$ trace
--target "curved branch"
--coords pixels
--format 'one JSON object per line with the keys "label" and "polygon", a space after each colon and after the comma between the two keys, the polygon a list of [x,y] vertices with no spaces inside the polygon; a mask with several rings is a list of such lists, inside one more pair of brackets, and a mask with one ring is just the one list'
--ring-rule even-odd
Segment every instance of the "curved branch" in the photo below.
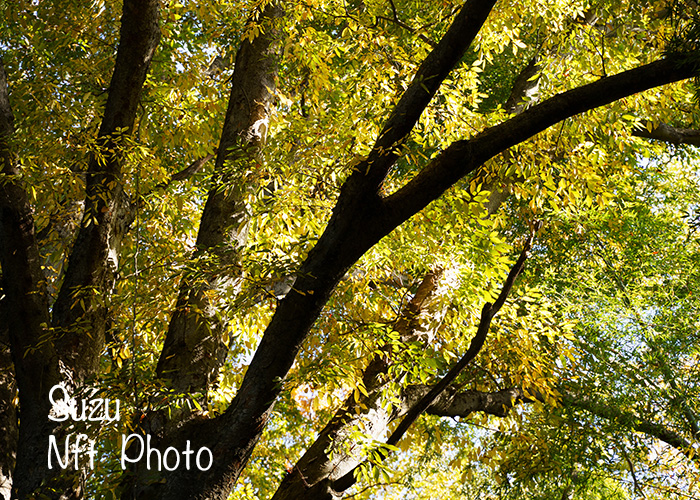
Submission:
{"label": "curved branch", "polygon": [[614,75],[552,97],[501,124],[491,127],[469,140],[456,141],[440,154],[404,186],[384,200],[386,215],[384,224],[392,229],[426,206],[459,180],[499,153],[530,138],[562,120],[607,104],[641,91],[693,77],[696,70],[695,66],[679,57],[673,56]]}
{"label": "curved branch", "polygon": [[643,138],[658,140],[678,145],[682,144],[686,144],[700,147],[700,131],[694,129],[678,128],[662,123],[655,126],[649,129],[647,122],[643,122],[641,128],[634,128],[632,135]]}

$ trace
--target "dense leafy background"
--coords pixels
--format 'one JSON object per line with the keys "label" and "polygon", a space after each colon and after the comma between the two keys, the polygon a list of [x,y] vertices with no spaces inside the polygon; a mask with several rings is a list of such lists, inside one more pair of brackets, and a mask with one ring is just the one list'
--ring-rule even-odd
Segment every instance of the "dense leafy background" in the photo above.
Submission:
{"label": "dense leafy background", "polygon": [[[401,444],[401,451],[357,485],[358,498],[700,498],[697,458],[700,384],[698,368],[698,284],[700,280],[698,151],[633,137],[632,129],[662,122],[689,128],[700,127],[700,113],[690,84],[683,83],[640,94],[564,122],[496,158],[372,248],[341,282],[294,366],[272,420],[232,498],[267,498],[344,399],[360,390],[364,366],[391,337],[391,325],[425,273],[440,266],[456,270],[446,316],[429,345],[405,345],[394,367],[398,386],[434,381],[467,348],[483,303],[494,298],[533,219],[545,221],[524,277],[494,327],[484,351],[460,381],[464,388],[487,391],[520,386],[544,401],[518,406],[505,419],[478,414],[456,419],[423,418]],[[389,110],[461,4],[448,1],[318,1],[300,1],[287,8],[275,117],[260,158],[245,175],[252,224],[241,266],[245,269],[241,293],[219,292],[220,316],[230,323],[226,368],[204,411],[219,413],[231,399],[276,303],[273,285],[291,275],[321,233],[340,186],[359,158],[368,153]],[[134,137],[124,146],[126,190],[139,202],[138,214],[122,252],[117,292],[111,300],[113,323],[98,385],[123,402],[129,412],[164,393],[153,373],[182,270],[199,266],[190,259],[202,206],[209,186],[209,167],[185,182],[166,184],[171,175],[216,149],[236,50],[241,40],[257,34],[245,24],[259,1],[169,2],[163,6],[162,39],[147,82]],[[582,0],[499,3],[473,47],[422,116],[384,188],[388,194],[400,186],[443,147],[502,121],[515,76],[536,56],[539,66],[537,100],[658,58],[687,21],[669,1]],[[0,47],[9,77],[16,124],[15,146],[34,206],[51,291],[55,291],[79,215],[86,165],[104,104],[118,36],[120,6],[114,1],[13,2],[4,10]],[[91,477],[94,497],[110,498],[117,481],[116,437],[124,428],[102,429],[103,461]],[[693,450],[674,448],[640,431],[623,414],[658,423],[687,438]],[[499,185],[513,193],[490,217],[483,204]],[[564,404],[562,394],[589,399],[612,414]],[[359,428],[352,445],[371,448]]]}

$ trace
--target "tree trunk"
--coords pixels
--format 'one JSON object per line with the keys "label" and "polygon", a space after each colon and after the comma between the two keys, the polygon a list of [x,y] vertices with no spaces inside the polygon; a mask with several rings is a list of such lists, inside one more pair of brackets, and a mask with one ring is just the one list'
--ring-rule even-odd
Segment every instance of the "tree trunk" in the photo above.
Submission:
{"label": "tree trunk", "polygon": [[159,9],[157,0],[138,1],[126,0],[124,4],[118,52],[105,111],[98,137],[101,158],[94,156],[89,161],[85,212],[64,280],[53,308],[53,318],[49,316],[48,300],[35,233],[32,213],[26,192],[20,181],[20,172],[8,142],[13,132],[9,95],[4,67],[0,66],[0,152],[3,161],[2,172],[7,178],[0,185],[0,262],[2,266],[7,309],[12,310],[8,326],[20,404],[20,426],[12,498],[27,498],[34,493],[53,498],[70,498],[82,496],[77,472],[58,473],[58,466],[49,471],[45,460],[49,435],[62,432],[47,418],[51,408],[48,396],[50,388],[61,381],[74,387],[96,371],[104,343],[107,303],[113,286],[121,237],[120,224],[126,199],[121,186],[120,138],[132,130],[143,83],[160,36],[158,23]]}
{"label": "tree trunk", "polygon": [[232,82],[232,87],[217,156],[212,185],[202,216],[193,260],[198,263],[198,270],[204,271],[204,278],[185,275],[181,283],[176,308],[171,320],[157,369],[158,375],[170,381],[177,392],[204,392],[217,380],[219,369],[225,359],[227,348],[222,339],[225,326],[218,316],[217,306],[210,297],[214,294],[237,288],[242,274],[239,259],[240,250],[246,245],[250,215],[246,206],[246,195],[258,186],[257,163],[258,152],[264,143],[275,96],[280,32],[277,23],[284,13],[279,3],[273,2],[266,6],[259,21],[261,33],[251,41],[244,39],[237,54]]}
{"label": "tree trunk", "polygon": [[[421,65],[415,77],[388,118],[369,156],[358,164],[343,186],[327,227],[298,272],[294,287],[279,303],[237,393],[226,412],[211,420],[192,414],[172,422],[160,444],[182,450],[188,440],[195,449],[206,445],[213,453],[211,469],[134,475],[133,497],[169,499],[223,499],[228,496],[261,435],[284,380],[310,330],[340,279],[367,250],[483,163],[562,120],[643,90],[695,76],[696,65],[678,54],[558,95],[468,139],[457,141],[436,156],[405,185],[387,197],[383,195],[383,182],[400,154],[402,144],[450,71],[460,62],[495,4],[495,0],[467,0],[442,39]],[[12,148],[13,121],[5,72],[0,60],[0,157],[3,177],[0,186],[0,265],[2,269],[3,306],[12,312],[6,324],[21,410],[12,498],[27,498],[40,494],[50,498],[80,497],[79,477],[69,471],[59,479],[45,467],[47,436],[60,431],[49,420],[49,388],[62,381],[77,387],[96,372],[104,345],[107,318],[122,236],[129,226],[129,199],[122,186],[121,142],[133,129],[144,81],[160,36],[158,0],[125,0],[116,62],[97,142],[99,151],[89,159],[85,209],[68,267],[51,314],[29,201]],[[271,28],[240,47],[231,95],[217,158],[213,188],[206,203],[198,237],[195,258],[199,264],[211,263],[204,286],[197,286],[190,275],[184,277],[157,371],[179,391],[205,391],[218,374],[225,348],[210,292],[239,280],[239,251],[246,241],[248,215],[244,200],[254,180],[255,156],[264,139],[275,87],[275,56],[278,39],[273,20],[283,15],[277,3],[267,5],[263,17],[272,21]],[[12,447],[15,417],[10,410],[0,416],[0,425],[7,426]],[[0,398],[11,399],[15,390],[11,387]],[[382,373],[381,359],[370,371]],[[427,402],[424,395],[408,412]]]}

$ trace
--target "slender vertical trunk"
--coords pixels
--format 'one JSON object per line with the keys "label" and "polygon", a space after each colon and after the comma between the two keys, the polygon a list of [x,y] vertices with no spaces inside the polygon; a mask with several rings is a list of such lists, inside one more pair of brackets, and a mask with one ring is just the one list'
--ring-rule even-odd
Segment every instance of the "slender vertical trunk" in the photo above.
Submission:
{"label": "slender vertical trunk", "polygon": [[227,350],[222,337],[225,325],[219,317],[216,302],[212,297],[237,287],[242,274],[239,261],[240,252],[246,243],[250,216],[246,203],[246,197],[256,186],[256,173],[258,154],[264,143],[275,97],[280,35],[281,31],[277,25],[284,12],[278,2],[271,2],[264,9],[259,20],[253,21],[260,24],[260,34],[252,40],[244,39],[236,56],[231,92],[217,155],[212,186],[203,212],[193,259],[198,263],[197,269],[204,270],[204,277],[185,274],[180,285],[179,295],[158,363],[157,372],[160,377],[170,380],[175,390],[182,392],[205,392],[216,380]]}

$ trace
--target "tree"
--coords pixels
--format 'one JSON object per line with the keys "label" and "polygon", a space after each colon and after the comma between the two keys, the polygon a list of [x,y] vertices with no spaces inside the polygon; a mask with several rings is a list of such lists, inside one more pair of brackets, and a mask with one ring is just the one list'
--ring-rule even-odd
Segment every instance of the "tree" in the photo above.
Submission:
{"label": "tree", "polygon": [[[377,472],[422,412],[465,417],[477,411],[504,418],[520,402],[536,406],[530,421],[560,419],[563,406],[666,442],[693,461],[698,432],[673,425],[674,418],[695,419],[685,392],[670,385],[669,427],[626,410],[620,391],[585,399],[593,379],[571,384],[559,361],[567,356],[608,382],[615,378],[586,356],[612,348],[601,341],[588,350],[587,336],[615,325],[601,306],[600,320],[568,326],[581,311],[570,306],[576,282],[562,289],[529,275],[517,298],[508,299],[542,219],[549,221],[540,251],[545,274],[571,265],[552,238],[576,213],[593,220],[623,194],[611,182],[636,174],[634,164],[651,155],[648,139],[696,145],[697,112],[691,79],[699,75],[698,20],[691,2],[531,2],[520,10],[488,0],[452,2],[269,2],[192,4],[126,0],[119,2],[11,2],[5,15],[0,68],[0,263],[2,270],[2,426],[5,443],[0,470],[14,498],[81,498],[112,489],[124,498],[227,498],[254,454],[275,440],[265,429],[299,425],[303,431],[284,446],[308,449],[283,478],[268,472],[261,480],[276,498],[333,498]],[[123,404],[119,425],[58,422],[50,391],[59,385],[76,398],[90,398],[92,388]],[[76,438],[80,433],[98,440],[100,464],[86,484],[87,468],[47,468],[47,444]],[[158,450],[207,450],[210,464],[159,470],[143,460],[118,461],[145,451],[135,436],[123,449],[114,440],[123,433],[142,437]],[[643,335],[665,385],[676,376],[671,345]],[[590,273],[614,272],[604,254]],[[621,299],[644,322],[648,313]],[[682,355],[695,360],[692,342]],[[628,293],[621,279],[616,293]]]}

